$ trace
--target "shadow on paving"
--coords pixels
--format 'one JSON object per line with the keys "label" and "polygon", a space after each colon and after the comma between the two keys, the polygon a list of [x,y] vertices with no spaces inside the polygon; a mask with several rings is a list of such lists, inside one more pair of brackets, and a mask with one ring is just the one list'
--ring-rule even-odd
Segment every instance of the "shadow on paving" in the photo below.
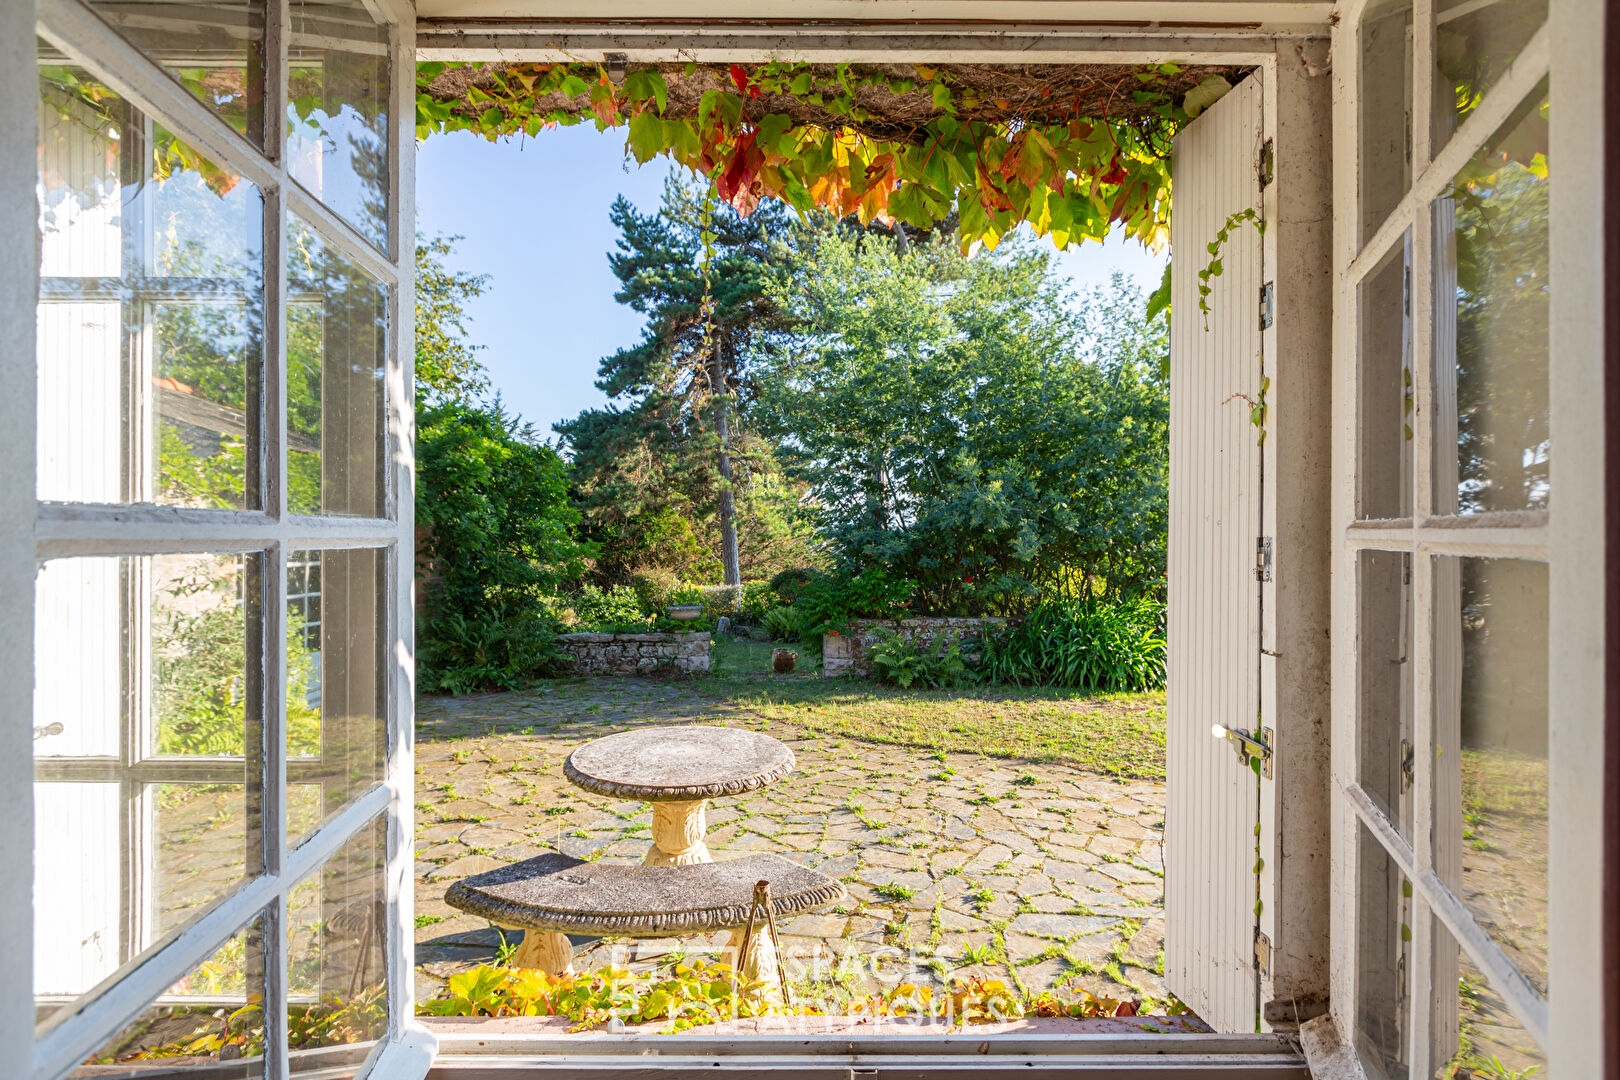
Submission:
{"label": "shadow on paving", "polygon": [[[763,730],[792,746],[798,765],[793,775],[762,792],[710,803],[707,842],[718,860],[748,852],[776,852],[844,880],[849,902],[781,924],[789,978],[805,991],[865,993],[904,981],[940,983],[947,976],[987,975],[1034,994],[1051,989],[1065,997],[1082,988],[1100,996],[1165,1000],[1169,993],[1163,981],[1163,782],[1098,776],[1068,765],[919,749],[816,735],[700,692],[703,683],[603,678],[560,680],[515,693],[418,700],[416,881],[418,1001],[438,995],[447,976],[495,959],[502,944],[500,931],[443,903],[444,890],[455,880],[553,849],[577,857],[638,864],[650,843],[650,808],[583,793],[564,780],[561,762],[581,742],[639,725],[717,723]],[[576,937],[576,966],[603,967],[614,953],[639,969],[707,951],[717,955],[725,934],[705,938],[620,941]]]}

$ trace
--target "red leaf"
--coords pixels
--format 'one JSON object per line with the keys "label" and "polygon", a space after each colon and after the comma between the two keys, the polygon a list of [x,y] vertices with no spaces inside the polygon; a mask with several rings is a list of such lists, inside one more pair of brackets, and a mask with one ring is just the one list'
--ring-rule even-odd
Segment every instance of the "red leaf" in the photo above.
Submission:
{"label": "red leaf", "polygon": [[1114,1012],[1114,1016],[1120,1017],[1127,1016],[1134,1016],[1138,1015],[1137,1008],[1137,1003],[1133,1001],[1125,1001],[1120,1003]]}
{"label": "red leaf", "polygon": [[739,91],[752,98],[761,98],[762,94],[758,87],[752,85],[750,73],[739,64],[731,64],[729,70],[730,76]]}
{"label": "red leaf", "polygon": [[745,216],[758,204],[758,193],[751,190],[764,163],[764,156],[755,143],[755,133],[750,131],[741,135],[733,146],[732,155],[725,168],[715,182],[716,192]]}
{"label": "red leaf", "polygon": [[1128,175],[1118,155],[1113,158],[1111,170],[1107,174],[1102,174],[1099,178],[1103,183],[1112,184],[1122,183]]}

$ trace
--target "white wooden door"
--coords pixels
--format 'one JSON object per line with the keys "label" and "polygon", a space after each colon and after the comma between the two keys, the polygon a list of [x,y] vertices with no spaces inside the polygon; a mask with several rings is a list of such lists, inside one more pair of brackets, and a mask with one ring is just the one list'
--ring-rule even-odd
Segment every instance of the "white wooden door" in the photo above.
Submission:
{"label": "white wooden door", "polygon": [[[1256,841],[1260,781],[1227,741],[1212,736],[1213,725],[1259,732],[1260,585],[1255,570],[1262,506],[1261,450],[1250,410],[1263,393],[1259,297],[1263,279],[1261,235],[1252,220],[1234,224],[1217,257],[1208,248],[1235,213],[1260,208],[1259,158],[1262,142],[1262,95],[1257,76],[1250,76],[1183,129],[1174,142],[1171,242],[1174,267],[1171,342],[1168,743],[1166,837],[1166,974],[1171,989],[1211,1026],[1224,1031],[1255,1031],[1259,999],[1255,951],[1258,896]],[[1198,275],[1216,257],[1222,262],[1203,311],[1199,304]]]}

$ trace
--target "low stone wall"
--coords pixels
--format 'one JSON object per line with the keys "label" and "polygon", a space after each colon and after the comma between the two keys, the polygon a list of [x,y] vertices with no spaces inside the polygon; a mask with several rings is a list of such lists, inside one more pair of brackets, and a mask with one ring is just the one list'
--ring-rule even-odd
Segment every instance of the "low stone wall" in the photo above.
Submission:
{"label": "low stone wall", "polygon": [[573,633],[559,636],[558,641],[564,653],[572,658],[572,673],[582,675],[645,675],[662,670],[685,674],[707,674],[710,670],[711,635],[707,632],[680,633]]}
{"label": "low stone wall", "polygon": [[986,627],[1004,625],[1005,619],[994,617],[961,618],[940,617],[897,620],[855,620],[848,625],[842,634],[824,634],[822,676],[826,678],[852,676],[864,678],[873,675],[869,649],[879,641],[878,628],[891,630],[923,647],[940,648],[940,641],[979,639]]}

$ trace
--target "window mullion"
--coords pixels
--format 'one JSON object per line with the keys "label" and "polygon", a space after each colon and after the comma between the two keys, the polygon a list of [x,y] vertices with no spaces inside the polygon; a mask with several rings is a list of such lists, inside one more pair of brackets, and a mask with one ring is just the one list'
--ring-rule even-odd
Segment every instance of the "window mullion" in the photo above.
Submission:
{"label": "window mullion", "polygon": [[411,885],[414,862],[414,480],[414,435],[415,99],[415,22],[407,13],[390,27],[391,58],[388,219],[390,239],[396,260],[396,273],[390,290],[385,376],[386,508],[398,531],[385,571],[389,652],[384,658],[387,676],[384,713],[388,727],[386,777],[394,793],[387,826],[387,888],[385,947],[389,1040],[398,1039],[413,1022],[414,891]]}
{"label": "window mullion", "polygon": [[1435,84],[1435,0],[1415,0],[1413,11],[1414,46],[1412,138],[1412,174],[1414,179],[1422,174],[1431,159]]}
{"label": "window mullion", "polygon": [[39,33],[54,45],[83,63],[110,87],[147,114],[157,118],[221,168],[237,171],[262,192],[277,183],[271,164],[234,129],[78,0],[38,0]]}
{"label": "window mullion", "polygon": [[1353,283],[1376,266],[1381,255],[1410,224],[1419,210],[1441,194],[1482,145],[1498,130],[1522,101],[1547,74],[1550,62],[1550,44],[1548,28],[1543,25],[1456,132],[1415,178],[1411,188],[1369,241],[1350,263],[1347,272]]}
{"label": "window mullion", "polygon": [[289,182],[285,189],[288,209],[307,225],[324,241],[331,244],[386,286],[393,289],[397,276],[394,263],[337,214],[295,182]]}

